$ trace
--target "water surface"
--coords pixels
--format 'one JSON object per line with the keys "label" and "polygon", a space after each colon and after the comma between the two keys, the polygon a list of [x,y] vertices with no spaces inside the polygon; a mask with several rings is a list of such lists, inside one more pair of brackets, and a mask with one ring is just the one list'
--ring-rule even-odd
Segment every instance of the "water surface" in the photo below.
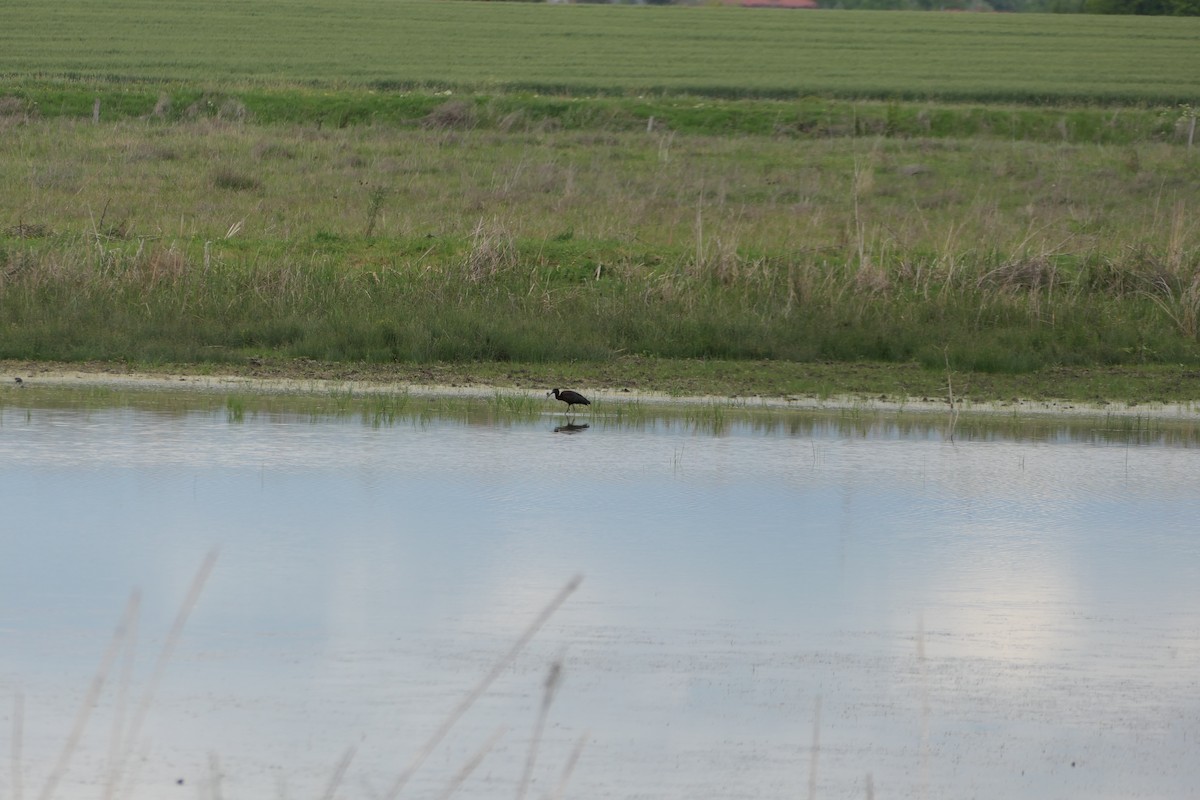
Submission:
{"label": "water surface", "polygon": [[[105,400],[10,392],[0,408],[0,743],[4,756],[0,795],[40,793],[97,676],[105,679],[55,796],[102,798],[111,761],[122,760],[119,797],[323,797],[343,764],[337,796],[382,798],[427,741],[573,575],[584,581],[430,755],[401,796],[517,797],[552,665],[562,665],[531,770],[529,797],[555,796],[575,748],[583,747],[563,789],[566,797],[1186,797],[1200,784],[1200,463],[1192,427],[1049,419],[1032,425],[961,423],[951,441],[943,418],[694,411],[575,414],[576,432],[565,436],[562,412],[503,413],[497,402],[336,412],[179,396]],[[215,547],[219,559],[158,682],[154,666],[199,565]],[[106,674],[97,672],[133,590],[142,603]],[[122,745],[142,698],[149,708],[136,743]],[[462,769],[491,741],[476,769]]]}

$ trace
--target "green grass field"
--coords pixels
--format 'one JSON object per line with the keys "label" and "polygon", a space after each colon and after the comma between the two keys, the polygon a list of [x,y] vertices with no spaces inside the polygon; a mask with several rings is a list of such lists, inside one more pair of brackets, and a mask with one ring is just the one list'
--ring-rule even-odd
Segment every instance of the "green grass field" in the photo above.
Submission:
{"label": "green grass field", "polygon": [[232,360],[269,353],[341,361],[597,361],[627,354],[680,358],[910,361],[987,371],[1021,371],[1062,364],[1198,362],[1200,228],[1192,211],[1200,204],[1200,163],[1178,145],[1150,143],[1126,147],[840,137],[807,141],[591,131],[542,133],[447,129],[264,127],[204,118],[174,125],[141,120],[95,126],[61,119],[12,126],[3,133],[11,158],[0,164],[0,180],[11,189],[0,242],[5,261],[0,306],[7,324],[0,357]]}
{"label": "green grass field", "polygon": [[927,98],[1033,102],[1090,101],[1133,103],[1195,102],[1200,96],[1200,59],[1195,58],[1200,18],[1176,18],[878,12],[793,13],[733,8],[550,6],[542,4],[450,2],[446,0],[196,0],[185,3],[121,0],[97,3],[86,0],[6,0],[0,39],[0,79],[17,82],[35,78],[223,84],[306,84],[325,87],[444,87],[474,91],[531,90],[546,92],[663,92],[721,96]]}
{"label": "green grass field", "polygon": [[[850,12],[845,14],[422,2],[106,5],[85,15],[80,4],[22,6],[0,33],[0,185],[0,358],[238,364],[297,359],[366,364],[500,363],[612,377],[607,366],[678,358],[734,363],[919,364],[931,378],[822,379],[818,388],[756,368],[761,391],[913,391],[927,395],[948,369],[977,375],[1073,373],[1070,397],[1092,397],[1088,375],[1105,375],[1101,396],[1188,398],[1200,393],[1200,150],[1188,146],[1187,108],[1156,104],[1192,92],[1196,66],[1176,48],[1193,20]],[[821,73],[847,82],[829,95],[890,95],[854,71],[879,54],[843,38],[890,30],[897,59],[972,29],[977,60],[1008,36],[1012,94],[976,87],[971,102],[762,97],[804,90],[780,70],[751,70],[735,59],[670,60],[665,20],[708,27],[712,54],[734,42],[766,59],[791,34],[835,43]],[[538,35],[556,41],[587,28],[589,48],[626,70],[624,24],[661,38],[640,79],[748,98],[673,94],[576,96],[483,89],[565,81],[576,90],[624,91],[616,71],[527,57]],[[1093,46],[1075,81],[1027,70],[1045,37],[1115,36],[1118,29],[1142,69],[1161,51],[1176,53],[1155,93],[1106,94],[1103,61],[1120,48]],[[876,69],[908,94],[955,97],[957,76],[942,68],[929,92],[897,70]],[[455,70],[475,57],[494,48],[493,73],[425,78],[417,68]],[[1106,369],[1156,370],[1154,388],[1126,385]],[[754,381],[707,377],[717,391],[754,392]],[[1077,97],[1143,100],[1141,106],[1064,104]],[[698,391],[706,368],[683,367],[679,389]],[[457,88],[386,92],[372,82]],[[276,33],[261,53],[246,43],[275,24]],[[1034,106],[983,102],[990,95],[1038,100]],[[1020,380],[993,390],[1045,396]],[[59,32],[36,49],[35,30]],[[502,20],[526,20],[510,38]],[[100,98],[101,122],[92,125],[92,101]]]}

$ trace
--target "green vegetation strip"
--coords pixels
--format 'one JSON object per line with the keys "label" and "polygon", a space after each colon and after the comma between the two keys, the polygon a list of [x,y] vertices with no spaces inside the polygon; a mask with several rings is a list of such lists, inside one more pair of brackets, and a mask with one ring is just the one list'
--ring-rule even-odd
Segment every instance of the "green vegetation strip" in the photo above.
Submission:
{"label": "green vegetation strip", "polygon": [[798,97],[808,95],[889,98],[931,98],[1041,103],[1067,100],[1132,103],[1194,102],[1200,95],[1200,61],[1194,57],[1200,19],[1047,15],[938,14],[915,12],[824,11],[806,14],[723,7],[646,7],[450,2],[437,0],[199,0],[175,4],[147,0],[59,0],[6,0],[0,36],[0,79],[14,84],[37,77],[163,83],[353,86],[386,90],[431,87],[479,91],[520,90],[555,93],[683,93],[721,97]]}
{"label": "green vegetation strip", "polygon": [[706,98],[694,96],[607,97],[570,97],[516,93],[459,95],[424,91],[382,92],[354,88],[322,89],[228,85],[214,91],[187,84],[136,84],[25,80],[0,91],[0,120],[91,119],[95,113],[105,122],[139,119],[161,122],[183,122],[207,119],[267,125],[302,124],[336,128],[379,124],[401,128],[464,128],[510,132],[580,131],[649,132],[714,136],[765,136],[790,139],[861,137],[914,138],[982,138],[1012,141],[1125,145],[1154,141],[1186,143],[1191,135],[1192,107],[1031,106],[837,99],[818,96],[792,100]]}

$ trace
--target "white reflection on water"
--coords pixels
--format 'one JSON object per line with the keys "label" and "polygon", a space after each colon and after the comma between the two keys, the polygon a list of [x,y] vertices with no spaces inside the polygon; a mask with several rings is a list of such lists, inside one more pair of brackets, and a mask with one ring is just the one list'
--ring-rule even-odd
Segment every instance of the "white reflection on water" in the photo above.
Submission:
{"label": "white reflection on water", "polygon": [[[132,587],[144,591],[135,695],[203,555],[216,543],[221,559],[154,702],[145,754],[132,797],[215,796],[214,774],[225,797],[319,794],[348,745],[359,748],[340,792],[346,797],[380,797],[425,740],[570,576],[583,572],[585,583],[419,773],[408,795],[437,793],[499,724],[510,730],[458,793],[470,797],[514,796],[549,663],[562,658],[565,674],[538,757],[533,797],[550,793],[578,736],[588,738],[568,797],[793,797],[809,788],[815,707],[820,697],[817,796],[880,797],[1183,797],[1200,785],[1200,503],[1195,449],[1167,444],[1133,446],[1097,438],[943,440],[936,426],[876,424],[867,436],[819,419],[791,434],[733,422],[718,437],[669,419],[617,426],[597,417],[577,435],[555,435],[561,414],[525,423],[428,418],[377,427],[343,419],[251,414],[234,424],[224,410],[181,413],[0,407],[0,751],[11,752],[11,695],[26,698],[22,735],[25,785],[40,788]],[[59,796],[99,797],[117,699],[115,685],[105,695]]]}

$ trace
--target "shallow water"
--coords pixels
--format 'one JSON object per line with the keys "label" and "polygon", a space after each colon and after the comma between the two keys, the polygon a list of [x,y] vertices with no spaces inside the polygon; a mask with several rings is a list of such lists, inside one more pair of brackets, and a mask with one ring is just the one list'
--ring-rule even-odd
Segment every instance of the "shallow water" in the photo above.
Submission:
{"label": "shallow water", "polygon": [[[576,797],[1187,797],[1200,782],[1200,456],[1190,427],[1133,431],[1101,421],[1044,422],[1032,428],[962,423],[951,442],[943,418],[726,414],[716,409],[682,414],[575,414],[579,430],[564,436],[562,412],[501,414],[485,406],[339,413],[175,397],[104,403],[12,392],[0,412],[0,796],[37,795],[53,775],[59,797],[104,797],[112,761],[121,762],[118,797],[383,797],[452,712],[499,663],[501,672],[431,753],[400,796],[516,797],[532,750],[528,797]],[[552,597],[577,573],[584,581],[512,662],[501,660]],[[215,548],[217,563],[177,640],[169,633],[200,564]],[[532,746],[551,665],[562,664],[540,739]],[[99,696],[72,750],[61,756],[90,688]],[[141,592],[137,623],[113,637],[132,590]],[[158,681],[155,660],[173,644]],[[490,741],[477,768],[461,774]]]}

